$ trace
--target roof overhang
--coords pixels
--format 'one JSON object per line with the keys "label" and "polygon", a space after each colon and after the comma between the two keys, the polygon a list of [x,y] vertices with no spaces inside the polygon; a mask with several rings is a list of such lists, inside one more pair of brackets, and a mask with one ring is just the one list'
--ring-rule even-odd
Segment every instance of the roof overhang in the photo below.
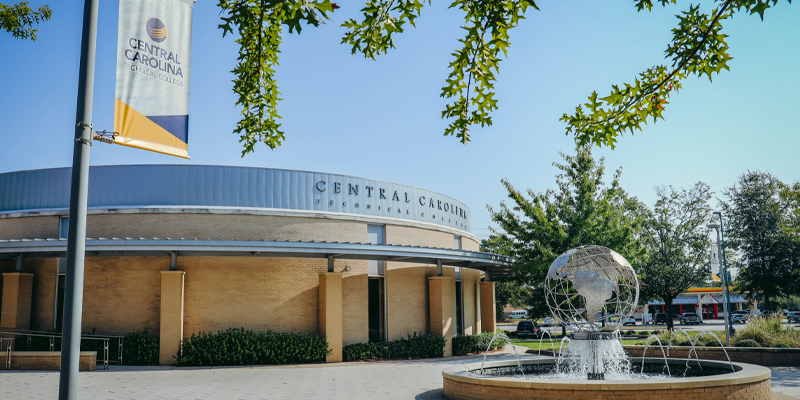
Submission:
{"label": "roof overhang", "polygon": [[[87,257],[165,256],[175,253],[180,257],[195,256],[271,257],[310,258],[329,258],[363,260],[378,260],[411,263],[436,264],[439,260],[443,265],[479,269],[488,271],[492,279],[510,274],[512,258],[495,254],[461,250],[413,246],[385,245],[358,243],[283,241],[192,240],[180,239],[148,239],[120,238],[104,239],[87,239],[85,248]],[[67,239],[26,239],[24,240],[0,240],[0,258],[14,258],[22,253],[26,258],[57,257],[66,257]]]}

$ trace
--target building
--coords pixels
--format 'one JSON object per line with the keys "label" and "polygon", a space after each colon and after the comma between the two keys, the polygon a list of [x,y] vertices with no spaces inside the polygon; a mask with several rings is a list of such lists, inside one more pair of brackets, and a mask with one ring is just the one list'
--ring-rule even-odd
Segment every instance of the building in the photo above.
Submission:
{"label": "building", "polygon": [[[686,313],[696,313],[703,319],[724,319],[724,310],[725,296],[723,295],[721,286],[713,287],[693,287],[678,295],[672,302],[672,308],[673,316],[677,317]],[[733,287],[730,287],[730,300],[733,311],[747,310],[748,300],[739,294],[733,293]],[[653,314],[666,312],[664,301],[654,300],[647,303],[649,312]],[[702,306],[702,312],[700,312],[700,306]]]}
{"label": "building", "polygon": [[[495,330],[494,286],[490,278],[508,273],[509,258],[480,252],[478,239],[470,233],[470,209],[459,201],[433,191],[387,182],[333,174],[259,168],[183,165],[130,165],[91,167],[90,175],[82,330],[111,335],[147,329],[159,336],[161,364],[171,364],[182,339],[200,331],[213,331],[236,327],[255,330],[306,332],[326,336],[333,352],[327,361],[341,361],[343,345],[360,342],[394,340],[416,331],[450,336]],[[0,270],[2,277],[0,328],[60,330],[64,295],[66,238],[68,222],[70,168],[0,173]],[[452,354],[449,339],[444,354]]]}

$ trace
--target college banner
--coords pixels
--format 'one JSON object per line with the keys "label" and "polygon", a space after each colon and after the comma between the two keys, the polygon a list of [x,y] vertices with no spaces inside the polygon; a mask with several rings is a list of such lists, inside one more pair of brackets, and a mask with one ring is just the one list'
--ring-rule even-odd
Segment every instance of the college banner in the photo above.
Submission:
{"label": "college banner", "polygon": [[120,0],[115,102],[114,132],[118,133],[114,143],[181,157],[188,158],[189,83],[191,38],[191,28],[193,0]]}

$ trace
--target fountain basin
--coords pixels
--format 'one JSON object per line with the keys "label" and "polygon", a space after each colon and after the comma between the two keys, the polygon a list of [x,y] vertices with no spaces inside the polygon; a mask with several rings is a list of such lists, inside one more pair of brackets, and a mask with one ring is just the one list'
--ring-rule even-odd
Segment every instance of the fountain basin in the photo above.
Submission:
{"label": "fountain basin", "polygon": [[[560,380],[531,377],[524,379],[520,377],[480,375],[481,363],[450,368],[443,371],[444,397],[450,400],[509,399],[560,399],[567,400],[590,399],[626,399],[645,400],[668,399],[691,399],[696,398],[704,400],[731,399],[741,399],[768,400],[772,398],[771,385],[771,371],[767,368],[750,364],[732,363],[736,371],[716,375],[695,377],[674,377],[639,380]],[[700,360],[700,366],[710,369],[730,371],[731,366],[728,362]],[[544,366],[555,363],[554,359],[524,359],[519,362],[524,366]],[[516,367],[516,361],[510,361],[486,361],[485,369]],[[665,363],[663,359],[647,358],[644,363],[652,365]],[[669,360],[670,366],[685,365],[685,360]],[[642,363],[642,358],[630,358],[633,364]],[[698,361],[692,360],[691,365],[696,366]]]}

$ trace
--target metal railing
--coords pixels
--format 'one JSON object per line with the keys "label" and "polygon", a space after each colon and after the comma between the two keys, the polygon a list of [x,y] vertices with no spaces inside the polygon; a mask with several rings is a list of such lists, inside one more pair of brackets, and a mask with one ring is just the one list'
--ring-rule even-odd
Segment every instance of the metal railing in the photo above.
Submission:
{"label": "metal railing", "polygon": [[[123,359],[123,336],[109,335],[81,334],[81,340],[99,340],[103,342],[103,356],[102,360],[98,357],[96,361],[98,366],[102,361],[103,369],[107,370],[110,363],[122,365]],[[0,329],[0,344],[3,341],[11,341],[7,348],[7,369],[10,369],[11,350],[14,346],[14,342],[21,336],[27,336],[27,348],[31,348],[31,343],[32,337],[45,337],[49,338],[49,351],[55,351],[55,341],[62,338],[62,333],[6,328]],[[110,360],[109,343],[112,338],[118,339],[118,355],[117,360]],[[10,338],[6,338],[6,335],[14,335]]]}
{"label": "metal railing", "polygon": [[0,351],[2,351],[2,348],[5,347],[6,357],[5,363],[6,367],[6,371],[11,369],[11,354],[13,349],[13,345],[14,339],[10,338],[4,338],[0,337]]}

